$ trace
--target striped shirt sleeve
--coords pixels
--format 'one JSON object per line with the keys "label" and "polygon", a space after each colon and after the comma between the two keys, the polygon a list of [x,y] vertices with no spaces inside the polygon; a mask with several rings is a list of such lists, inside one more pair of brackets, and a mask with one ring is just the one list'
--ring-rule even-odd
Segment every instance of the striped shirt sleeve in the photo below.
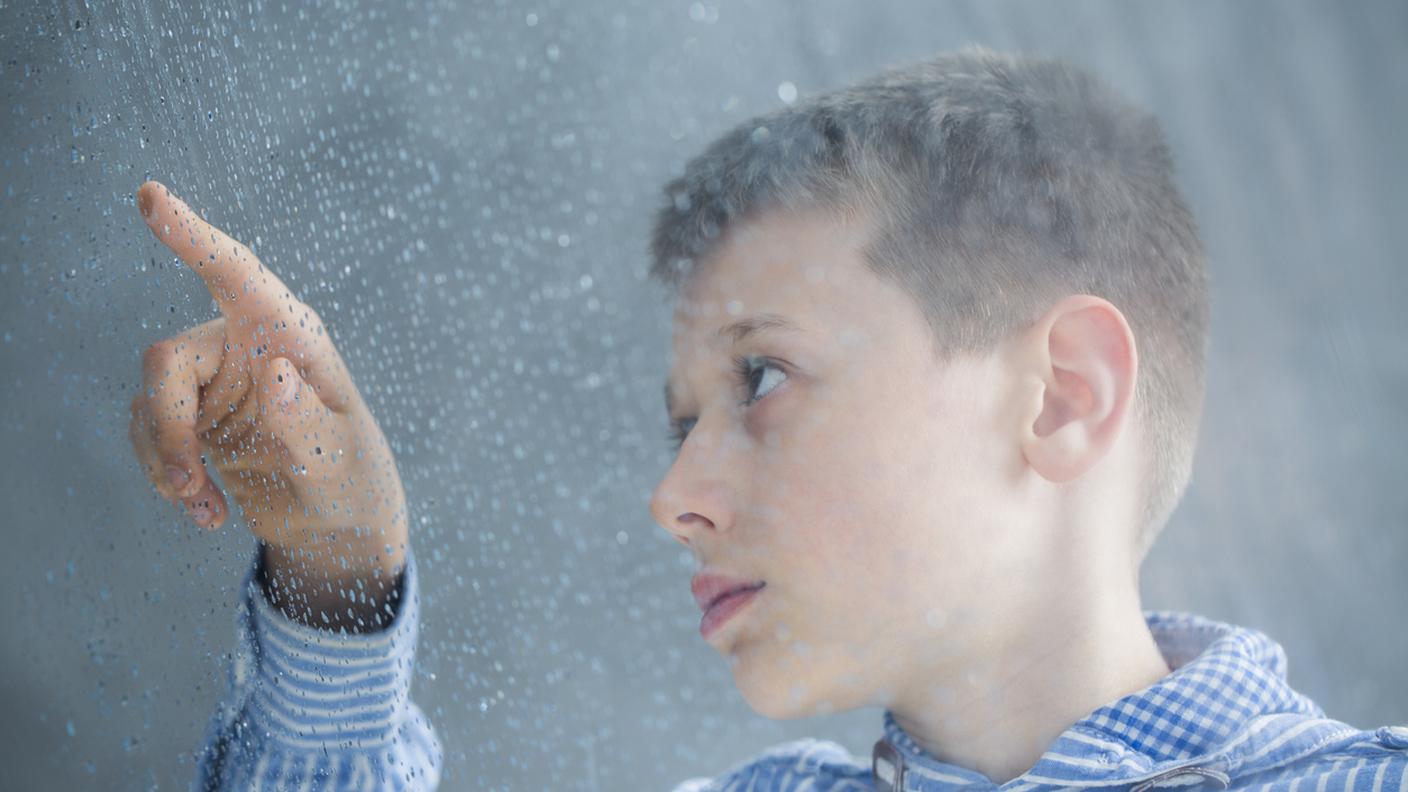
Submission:
{"label": "striped shirt sleeve", "polygon": [[237,615],[237,648],[230,659],[228,692],[212,719],[192,788],[201,792],[256,789],[301,790],[434,790],[438,784],[444,754],[431,724],[409,696],[418,629],[418,579],[414,554],[409,552],[399,583],[400,593],[392,620],[381,631],[355,634],[310,627],[289,619],[268,602],[258,582],[263,553],[259,553],[244,578]]}

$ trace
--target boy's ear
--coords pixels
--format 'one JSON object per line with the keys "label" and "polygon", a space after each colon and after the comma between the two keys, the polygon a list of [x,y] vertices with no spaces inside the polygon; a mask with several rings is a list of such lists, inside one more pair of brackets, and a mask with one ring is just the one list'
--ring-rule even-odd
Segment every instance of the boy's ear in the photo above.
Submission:
{"label": "boy's ear", "polygon": [[1133,333],[1121,312],[1104,298],[1084,294],[1065,297],[1043,316],[1022,339],[1029,346],[1024,357],[1034,368],[1027,373],[1038,381],[1030,408],[1023,418],[1022,452],[1032,468],[1049,481],[1060,483],[1076,479],[1104,457],[1124,427],[1126,414],[1133,397],[1137,371],[1137,354]]}

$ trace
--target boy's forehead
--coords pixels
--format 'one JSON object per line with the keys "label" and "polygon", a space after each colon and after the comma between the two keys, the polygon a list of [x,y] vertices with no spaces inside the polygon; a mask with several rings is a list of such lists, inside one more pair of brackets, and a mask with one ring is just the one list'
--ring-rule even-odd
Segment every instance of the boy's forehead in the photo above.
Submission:
{"label": "boy's forehead", "polygon": [[831,301],[843,295],[860,270],[858,237],[849,229],[820,214],[775,211],[731,225],[716,248],[698,262],[681,289],[674,315],[675,331],[713,333],[724,325],[751,314],[771,313],[800,319],[823,309]]}

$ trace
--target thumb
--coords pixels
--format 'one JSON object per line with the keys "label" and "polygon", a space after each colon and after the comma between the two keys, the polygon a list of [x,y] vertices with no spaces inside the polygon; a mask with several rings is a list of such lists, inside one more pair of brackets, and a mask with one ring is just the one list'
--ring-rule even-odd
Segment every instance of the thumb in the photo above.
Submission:
{"label": "thumb", "polygon": [[296,366],[288,358],[278,357],[271,360],[264,373],[264,383],[257,383],[265,419],[271,430],[289,450],[298,453],[312,434],[307,428],[317,422],[326,409],[313,389],[299,373]]}

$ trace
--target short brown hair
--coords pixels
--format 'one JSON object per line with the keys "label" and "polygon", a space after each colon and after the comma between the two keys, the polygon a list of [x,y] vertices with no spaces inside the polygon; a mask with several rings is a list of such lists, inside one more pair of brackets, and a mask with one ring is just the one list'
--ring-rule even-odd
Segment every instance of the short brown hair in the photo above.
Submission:
{"label": "short brown hair", "polygon": [[1134,546],[1141,561],[1187,487],[1201,417],[1209,314],[1204,253],[1193,218],[1174,181],[1170,154],[1157,119],[1122,99],[1088,73],[1059,59],[1008,55],[973,47],[897,69],[744,122],[714,142],[667,185],[653,233],[651,275],[675,289],[712,249],[730,222],[773,208],[830,210],[868,221],[867,265],[877,276],[893,280],[915,298],[931,325],[940,357],[989,351],[1011,333],[1030,326],[1059,298],[1075,292],[1101,296],[1118,306],[1132,327],[1141,361],[1134,402],[1144,440],[1143,511]]}

